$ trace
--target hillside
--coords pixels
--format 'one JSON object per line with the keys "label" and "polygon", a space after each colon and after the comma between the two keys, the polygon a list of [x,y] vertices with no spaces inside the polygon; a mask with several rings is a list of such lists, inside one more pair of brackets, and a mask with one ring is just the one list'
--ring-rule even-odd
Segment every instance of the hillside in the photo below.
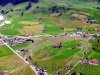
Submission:
{"label": "hillside", "polygon": [[[43,1],[43,2],[46,1],[46,0],[0,0],[0,5],[3,5],[3,6],[9,3],[12,3],[13,5],[17,5],[17,4],[23,3],[23,2],[27,2],[30,1],[35,3]],[[99,1],[100,2],[100,0],[75,0],[75,1],[85,1],[85,2],[98,2]],[[64,1],[67,2],[66,0],[61,0],[61,1]],[[68,1],[74,1],[74,0],[68,0]],[[55,0],[60,2],[60,0]],[[50,0],[50,1],[53,1],[53,0]],[[47,0],[48,1],[48,0]]]}
{"label": "hillside", "polygon": [[39,1],[37,0],[0,0],[0,5],[5,5],[9,3],[11,3],[15,5],[21,3],[29,1],[36,3]]}
{"label": "hillside", "polygon": [[[0,5],[0,35],[0,75],[1,75],[2,72],[7,72],[7,75],[88,75],[100,75],[100,4],[99,0],[1,0]],[[16,53],[20,58],[19,58],[14,54]],[[6,21],[8,21],[11,23],[6,23]]]}

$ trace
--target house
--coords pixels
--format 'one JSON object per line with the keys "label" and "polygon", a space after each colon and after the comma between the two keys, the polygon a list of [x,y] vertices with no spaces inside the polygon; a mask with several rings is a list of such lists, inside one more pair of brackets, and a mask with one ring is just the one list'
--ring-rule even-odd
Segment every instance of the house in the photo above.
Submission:
{"label": "house", "polygon": [[94,59],[93,59],[89,61],[89,64],[98,65],[100,64],[100,62],[98,60]]}
{"label": "house", "polygon": [[4,20],[4,16],[3,18],[2,14],[0,14],[0,22]]}
{"label": "house", "polygon": [[0,75],[5,75],[6,73],[7,72],[0,71]]}
{"label": "house", "polygon": [[6,24],[10,24],[12,22],[7,20],[6,19],[1,13],[0,15],[0,26],[2,26]]}
{"label": "house", "polygon": [[0,46],[4,45],[2,41],[0,41]]}
{"label": "house", "polygon": [[60,42],[61,43],[56,43],[54,46],[54,48],[61,48],[62,47],[62,43]]}
{"label": "house", "polygon": [[20,38],[13,38],[9,39],[9,40],[8,44],[12,46],[15,45],[27,43],[26,39]]}
{"label": "house", "polygon": [[33,60],[31,56],[28,57],[28,58],[31,62]]}
{"label": "house", "polygon": [[22,54],[26,54],[30,51],[23,49],[21,49],[20,52]]}
{"label": "house", "polygon": [[84,54],[88,54],[89,52],[89,50],[84,50]]}

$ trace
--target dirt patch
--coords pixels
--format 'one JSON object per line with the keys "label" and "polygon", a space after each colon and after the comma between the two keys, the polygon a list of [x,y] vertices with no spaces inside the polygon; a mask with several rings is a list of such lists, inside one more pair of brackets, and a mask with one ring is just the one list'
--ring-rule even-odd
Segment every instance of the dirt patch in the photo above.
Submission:
{"label": "dirt patch", "polygon": [[90,15],[90,13],[83,12],[79,12],[85,15]]}
{"label": "dirt patch", "polygon": [[30,21],[21,21],[20,24],[29,25],[39,25],[39,23],[38,22]]}
{"label": "dirt patch", "polygon": [[12,18],[19,18],[21,16],[17,15],[13,15]]}
{"label": "dirt patch", "polygon": [[22,34],[33,34],[41,31],[43,27],[42,25],[37,25],[39,26],[25,26],[23,29],[19,30]]}
{"label": "dirt patch", "polygon": [[19,30],[22,34],[34,34],[38,32],[42,31],[43,27],[43,24],[39,24],[38,22],[34,21],[22,21],[19,23],[25,25],[24,28]]}
{"label": "dirt patch", "polygon": [[78,21],[74,21],[74,23],[78,26],[76,27],[85,28],[92,28],[90,27],[95,28],[96,28],[100,29],[100,24],[91,24],[84,22]]}
{"label": "dirt patch", "polygon": [[77,29],[73,28],[65,28],[64,31],[75,31]]}
{"label": "dirt patch", "polygon": [[0,57],[0,65],[1,69],[0,70],[4,70],[9,72],[20,66],[23,62],[24,63],[25,62],[16,55],[14,53],[13,55],[3,56],[5,57]]}
{"label": "dirt patch", "polygon": [[85,24],[84,27],[89,28],[95,28],[96,31],[97,29],[100,30],[100,24]]}
{"label": "dirt patch", "polygon": [[88,16],[76,14],[74,14],[71,16],[79,19],[82,21],[86,21],[87,17]]}

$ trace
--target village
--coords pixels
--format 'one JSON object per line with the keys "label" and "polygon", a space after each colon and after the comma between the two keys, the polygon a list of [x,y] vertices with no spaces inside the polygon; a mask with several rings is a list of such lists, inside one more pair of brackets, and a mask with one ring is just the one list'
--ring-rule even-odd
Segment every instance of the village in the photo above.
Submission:
{"label": "village", "polygon": [[16,0],[10,1],[12,0],[5,1],[1,0],[0,5],[0,75],[99,75],[100,73],[100,1],[98,0],[68,0]]}
{"label": "village", "polygon": [[[28,43],[29,44],[36,42],[38,40],[46,38],[68,38],[75,37],[73,38],[78,37],[82,37],[88,39],[95,39],[96,37],[100,37],[100,35],[92,34],[86,34],[80,31],[79,31],[74,34],[67,34],[67,33],[59,35],[54,36],[50,35],[52,36],[45,35],[41,36],[37,38],[37,36],[35,39],[35,36],[33,40],[30,36],[27,36],[28,37],[30,38],[26,38],[26,36],[23,36],[17,37],[7,38],[7,37],[2,35],[0,36],[0,40],[3,40],[5,43],[8,43],[6,44],[12,47],[17,45],[26,44]],[[32,63],[33,59],[31,56],[31,51],[33,50],[26,49],[22,48],[24,49],[20,49],[16,50],[16,54],[17,52],[18,54],[19,55],[26,61],[31,65],[34,65],[35,67],[36,72],[40,75],[47,75],[44,73],[48,71],[47,70],[42,68],[42,69],[39,67],[37,63],[32,64],[34,63]],[[96,65],[100,66],[100,61],[96,60],[97,59],[88,60],[85,58],[81,60],[81,63],[84,63],[86,65]],[[60,48],[64,45],[60,42],[54,44],[54,48]],[[69,71],[74,67],[69,66],[65,67],[65,69]],[[1,41],[0,42],[0,46],[6,45]],[[84,51],[84,54],[88,54],[88,51]],[[59,72],[54,75],[61,75]],[[78,73],[77,75],[82,75]]]}
{"label": "village", "polygon": [[[98,37],[100,37],[100,34],[91,34],[83,32],[80,28],[77,28],[76,32],[72,34],[66,33],[58,35],[38,35],[38,37],[33,35],[28,34],[23,36],[15,36],[10,38],[4,35],[0,35],[0,46],[4,46],[5,44],[3,43],[5,43],[10,47],[14,47],[12,46],[20,45],[18,46],[25,44],[30,44],[35,42],[39,40],[46,39],[46,38],[49,39],[64,38],[78,38],[82,37],[80,38],[90,39],[94,39]],[[47,72],[48,72],[46,68],[40,68],[37,63],[35,63],[33,64],[34,59],[32,57],[32,50],[28,49],[20,48],[22,49],[15,50],[16,53],[24,59],[22,60],[24,60],[29,63],[29,65],[33,66],[35,67],[34,71],[35,70],[37,74],[42,75],[48,75]],[[95,59],[87,60],[89,59],[84,58],[79,60],[81,60],[81,64],[82,63],[85,65],[95,65],[100,66],[100,61],[99,61]],[[63,44],[62,42],[57,42],[53,44],[53,48],[58,49],[62,48]],[[0,24],[1,26],[7,24],[8,24],[11,22],[7,23],[4,21],[2,20],[6,20],[2,17],[4,16],[1,16],[1,24]],[[68,67],[64,67],[67,71],[71,71],[73,67],[74,66],[66,66]],[[89,52],[88,50],[84,50],[83,54],[88,54]],[[58,72],[53,75],[63,75],[59,72]],[[46,27],[44,27],[42,31],[44,32]],[[40,24],[42,22],[40,18],[39,21]],[[77,73],[77,75],[82,75],[79,73]],[[45,56],[48,56],[48,54],[45,54]],[[89,21],[91,21],[90,18]],[[79,46],[81,45],[79,44],[78,44]],[[74,49],[73,47],[72,49]]]}

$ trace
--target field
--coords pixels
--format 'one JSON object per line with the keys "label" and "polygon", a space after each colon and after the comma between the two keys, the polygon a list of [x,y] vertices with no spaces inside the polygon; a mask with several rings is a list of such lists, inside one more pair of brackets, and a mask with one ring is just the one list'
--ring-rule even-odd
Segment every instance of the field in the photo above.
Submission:
{"label": "field", "polygon": [[[100,72],[100,67],[95,65],[91,65],[87,66],[83,64],[79,64],[74,68],[74,72],[75,71],[79,73],[82,73],[84,75],[85,74],[94,75],[94,72],[96,74],[95,75],[99,75],[100,74],[99,70]],[[95,70],[96,70],[97,71],[95,71]]]}
{"label": "field", "polygon": [[24,63],[22,59],[21,59],[8,48],[9,47],[4,46],[0,46],[0,73],[3,72],[5,74],[13,75],[17,75],[21,74],[22,75],[26,74],[31,75],[35,75],[33,71],[32,71],[26,63]]}
{"label": "field", "polygon": [[[63,38],[59,37],[61,38],[54,38],[50,39],[50,38],[39,40],[41,41],[36,41],[36,43],[28,45],[13,46],[11,47],[15,50],[21,49],[25,48],[23,49],[28,49],[32,51],[32,56],[34,60],[33,61],[34,64],[35,62],[42,68],[43,68],[47,67],[48,71],[50,74],[56,72],[54,71],[58,71],[60,69],[62,69],[66,66],[68,66],[72,64],[75,64],[81,57],[77,55],[82,53],[80,52],[82,47],[82,46],[77,47],[77,44],[83,41],[80,39],[75,40],[74,38],[69,38],[71,39],[67,38]],[[58,43],[56,42],[61,42],[63,43],[63,47],[62,48],[58,48],[57,50],[57,48],[53,48],[54,44]],[[56,70],[52,71],[52,66],[54,63],[57,67],[55,67],[55,69]],[[58,70],[57,66],[58,67],[60,68]],[[48,66],[47,64],[48,62]],[[47,44],[48,43],[50,44]],[[68,61],[70,62],[67,62]]]}
{"label": "field", "polygon": [[[83,59],[91,60],[94,59],[100,61],[100,3],[96,2],[93,0],[87,0],[89,1],[83,0],[40,0],[39,3],[35,4],[31,2],[29,2],[21,3],[17,5],[7,4],[7,5],[0,8],[0,13],[2,13],[6,18],[7,16],[7,20],[11,21],[11,24],[0,26],[0,39],[1,39],[6,43],[10,42],[11,44],[10,40],[18,38],[20,38],[16,41],[19,42],[19,39],[23,39],[22,38],[26,39],[33,41],[33,43],[31,42],[26,43],[18,44],[11,45],[11,48],[16,52],[17,52],[24,49],[29,51],[29,53],[25,54],[23,54],[19,53],[19,54],[25,61],[24,61],[14,53],[6,46],[1,46],[0,44],[0,73],[3,72],[8,74],[9,75],[36,75],[32,69],[31,70],[30,65],[36,64],[42,69],[46,69],[48,74],[49,75],[54,75],[54,74],[59,72],[63,75],[73,73],[80,73],[80,72],[84,75],[88,74],[91,75],[99,75],[100,73],[100,65],[96,65],[94,64],[86,66],[86,65],[79,61]],[[27,64],[25,62],[28,56],[32,56],[32,61]],[[82,32],[82,34],[78,35],[77,36],[76,32]],[[27,10],[25,9],[29,6],[32,6]],[[83,34],[87,34],[86,38],[85,36],[84,38]],[[68,68],[73,68],[73,69],[69,71]],[[56,46],[60,44],[60,48]],[[86,54],[83,52],[87,51],[87,53]],[[3,35],[4,39],[1,38]],[[79,62],[77,65],[75,63]]]}

